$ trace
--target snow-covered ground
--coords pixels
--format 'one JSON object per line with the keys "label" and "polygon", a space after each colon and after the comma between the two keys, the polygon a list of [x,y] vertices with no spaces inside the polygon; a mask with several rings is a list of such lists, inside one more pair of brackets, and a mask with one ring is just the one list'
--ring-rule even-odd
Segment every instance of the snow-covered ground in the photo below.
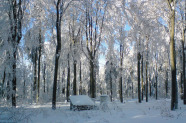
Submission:
{"label": "snow-covered ground", "polygon": [[26,105],[22,107],[15,109],[10,108],[0,107],[0,123],[2,122],[13,121],[21,122],[36,123],[186,123],[186,105],[183,105],[182,101],[180,99],[179,102],[179,109],[172,111],[170,109],[170,100],[168,99],[157,100],[151,99],[147,104],[144,100],[141,104],[137,103],[137,100],[129,100],[122,104],[118,102],[109,103],[107,107],[94,110],[72,111],[70,109],[69,103],[57,103],[57,107],[56,110],[52,110],[51,107],[51,103],[40,105],[34,104],[30,105]]}

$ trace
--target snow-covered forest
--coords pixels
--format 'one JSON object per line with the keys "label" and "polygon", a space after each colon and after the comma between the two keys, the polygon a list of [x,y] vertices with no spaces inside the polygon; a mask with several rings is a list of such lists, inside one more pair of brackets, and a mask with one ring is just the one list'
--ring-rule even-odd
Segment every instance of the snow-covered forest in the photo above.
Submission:
{"label": "snow-covered forest", "polygon": [[[154,118],[154,122],[177,122],[176,119],[180,122],[186,121],[186,94],[185,63],[186,45],[185,41],[186,31],[186,4],[185,0],[0,0],[0,122],[37,122],[60,122],[85,123],[89,122],[102,123],[112,122],[123,123],[126,119],[126,122],[139,122],[139,119],[132,120],[128,117],[135,117],[139,112],[139,116],[144,115],[143,122],[148,122]],[[108,108],[104,110],[101,108],[88,111],[72,112],[69,108],[71,95],[88,95],[95,103],[99,103],[101,95],[109,95],[109,100]],[[52,119],[44,121],[45,117],[50,117],[51,115]],[[170,119],[169,120],[161,119],[161,117]],[[113,116],[117,116],[115,121]],[[73,115],[72,119],[69,118]]]}

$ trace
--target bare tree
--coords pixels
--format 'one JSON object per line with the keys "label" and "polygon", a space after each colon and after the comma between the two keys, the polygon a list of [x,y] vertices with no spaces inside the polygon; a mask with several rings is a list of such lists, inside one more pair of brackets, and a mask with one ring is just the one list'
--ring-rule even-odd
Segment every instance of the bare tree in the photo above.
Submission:
{"label": "bare tree", "polygon": [[16,84],[17,80],[16,73],[17,64],[16,66],[17,60],[17,56],[18,46],[22,37],[22,23],[24,12],[25,7],[23,7],[23,4],[26,2],[23,0],[9,0],[8,3],[9,1],[9,6],[10,8],[8,13],[10,25],[10,39],[12,47],[13,56],[12,61],[12,74],[13,72],[12,77],[13,75],[12,82],[12,106],[15,107],[16,107]]}
{"label": "bare tree", "polygon": [[170,13],[169,17],[170,21],[169,29],[170,35],[170,54],[171,66],[172,82],[172,88],[171,103],[171,110],[174,110],[178,108],[178,91],[177,87],[176,72],[176,59],[175,44],[174,36],[175,32],[175,12],[176,4],[176,0],[167,0],[167,2],[169,9]]}
{"label": "bare tree", "polygon": [[53,90],[52,103],[52,109],[54,109],[55,111],[56,107],[56,93],[57,85],[58,71],[59,59],[61,51],[61,24],[62,18],[65,12],[69,6],[72,1],[71,1],[67,3],[66,0],[57,0],[57,3],[55,3],[56,7],[56,23],[57,39],[56,51],[55,56],[55,61],[54,76]]}
{"label": "bare tree", "polygon": [[[90,68],[90,96],[93,98],[97,97],[96,96],[96,82],[95,78],[96,74],[95,70],[96,66],[95,60],[96,62],[96,55],[99,48],[101,42],[101,38],[103,29],[103,26],[105,15],[106,10],[107,6],[107,2],[106,0],[103,4],[105,5],[99,5],[102,3],[98,1],[87,1],[85,7],[86,5],[86,24],[85,28],[86,36],[86,47],[88,54],[87,54],[84,52],[89,60]],[[94,5],[90,2],[96,2],[95,6],[92,6]],[[99,7],[101,6],[104,6],[104,8]],[[94,10],[94,14],[93,12]]]}

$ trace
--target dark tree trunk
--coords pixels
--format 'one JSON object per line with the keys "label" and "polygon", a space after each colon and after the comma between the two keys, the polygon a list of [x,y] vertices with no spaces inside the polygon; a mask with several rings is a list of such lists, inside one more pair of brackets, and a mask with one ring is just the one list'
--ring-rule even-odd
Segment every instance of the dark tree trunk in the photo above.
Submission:
{"label": "dark tree trunk", "polygon": [[123,47],[121,43],[120,45],[120,74],[119,87],[119,88],[120,102],[123,103],[123,85],[122,82],[123,84],[122,79],[122,74],[123,68],[122,70],[123,64]]}
{"label": "dark tree trunk", "polygon": [[76,76],[76,61],[74,61],[74,74],[73,87],[73,95],[77,95],[77,89]]}
{"label": "dark tree trunk", "polygon": [[58,70],[58,65],[61,49],[61,15],[62,17],[61,13],[63,8],[61,8],[61,4],[60,6],[61,0],[59,0],[57,1],[56,10],[57,15],[56,22],[57,38],[56,52],[55,57],[55,62],[54,77],[53,89],[52,104],[52,109],[55,110],[56,108],[56,94],[57,86]]}
{"label": "dark tree trunk", "polygon": [[142,99],[143,101],[144,89],[143,84],[144,86],[143,81],[143,53],[142,55],[141,58],[142,56],[141,67],[141,75],[142,87]]}
{"label": "dark tree trunk", "polygon": [[[185,51],[186,49],[184,49],[185,47],[185,35],[186,27],[183,31],[182,38],[183,36],[182,41],[182,53],[183,57],[182,55],[183,59],[183,80],[184,90],[183,88],[184,91],[184,95],[183,102],[186,106],[186,85],[185,72]],[[186,12],[185,15],[186,17]]]}
{"label": "dark tree trunk", "polygon": [[44,63],[43,74],[43,78],[44,86],[43,84],[44,88],[43,86],[44,90],[44,94],[46,92],[45,87],[46,89],[46,63]]}
{"label": "dark tree trunk", "polygon": [[156,66],[155,70],[156,68],[155,77],[155,97],[157,101],[158,98],[158,67],[157,63],[158,59],[158,55],[156,54],[155,53],[156,62]]}
{"label": "dark tree trunk", "polygon": [[156,75],[155,73],[156,85],[155,83],[156,87],[155,85],[156,89],[156,101],[158,98],[158,75],[157,66],[157,62],[156,65]]}
{"label": "dark tree trunk", "polygon": [[168,98],[168,70],[166,70],[166,75],[165,86],[166,94],[166,98]]}
{"label": "dark tree trunk", "polygon": [[132,83],[132,99],[134,99],[134,95],[133,88],[133,81]]}
{"label": "dark tree trunk", "polygon": [[148,102],[148,62],[146,60],[146,102]]}
{"label": "dark tree trunk", "polygon": [[112,103],[112,72],[111,71],[112,67],[112,63],[111,62],[110,75],[110,97]]}
{"label": "dark tree trunk", "polygon": [[122,75],[120,78],[120,82],[119,86],[120,84],[119,88],[120,86],[120,92],[119,90],[120,96],[120,102],[123,103],[123,93],[122,80]]}
{"label": "dark tree trunk", "polygon": [[138,102],[141,103],[141,92],[140,79],[140,62],[141,56],[139,52],[138,53],[138,57],[137,55],[138,61],[137,67],[138,69]]}
{"label": "dark tree trunk", "polygon": [[93,57],[90,61],[90,92],[91,98],[95,98],[96,96],[96,85],[95,80],[94,69],[95,65],[94,67],[94,62]]}
{"label": "dark tree trunk", "polygon": [[149,36],[146,36],[147,43],[146,46],[147,44],[146,55],[146,102],[148,102],[148,93],[149,95],[148,89],[149,85],[148,78],[148,46]]}
{"label": "dark tree trunk", "polygon": [[39,35],[39,49],[38,62],[38,83],[37,90],[38,88],[37,92],[38,90],[37,95],[37,103],[39,100],[40,86],[40,70],[41,56],[41,30],[40,28]]}
{"label": "dark tree trunk", "polygon": [[6,69],[5,67],[4,72],[2,82],[2,92],[1,93],[3,97],[4,95],[4,88],[3,90],[4,86],[4,85],[6,77]]}
{"label": "dark tree trunk", "polygon": [[149,85],[150,91],[149,89],[150,96],[151,98],[152,94],[152,85],[151,76],[149,79]]}
{"label": "dark tree trunk", "polygon": [[62,75],[62,82],[61,80],[62,84],[62,94],[65,94],[65,87],[64,83],[65,77],[65,70],[64,68]]}
{"label": "dark tree trunk", "polygon": [[82,83],[81,70],[81,60],[80,62],[80,70],[79,74],[80,80],[80,85],[79,94],[82,95]]}
{"label": "dark tree trunk", "polygon": [[[56,97],[57,83],[57,79],[58,73],[57,75],[58,69],[58,64],[59,58],[58,53],[56,50],[55,62],[55,66],[54,77],[53,90],[52,103],[52,109],[55,110],[56,108]],[[57,47],[57,49],[58,49],[58,48]]]}
{"label": "dark tree trunk", "polygon": [[70,91],[70,65],[69,52],[68,54],[68,65],[67,78],[67,87],[66,96],[66,100],[69,101]]}
{"label": "dark tree trunk", "polygon": [[12,106],[15,107],[16,107],[16,79],[17,81],[16,76],[16,58],[17,54],[16,56],[17,52],[16,53],[17,50],[14,51],[14,55],[13,68],[13,74],[12,87],[12,91],[13,89],[12,94]]}
{"label": "dark tree trunk", "polygon": [[[89,93],[92,99],[96,97],[96,74],[95,69],[96,63],[95,65],[94,61],[96,58],[96,54],[99,48],[101,40],[102,35],[102,31],[103,27],[104,17],[107,5],[107,2],[105,2],[105,5],[103,9],[102,8],[100,9],[99,6],[95,6],[97,10],[101,10],[102,10],[103,14],[102,12],[103,15],[100,23],[102,23],[99,26],[99,21],[101,16],[97,13],[99,11],[95,11],[93,15],[91,11],[92,7],[86,5],[86,13],[85,23],[86,29],[85,27],[86,39],[86,47],[88,54],[89,55],[86,55],[89,60],[90,74],[90,88]],[[99,3],[98,0],[97,3]]]}
{"label": "dark tree trunk", "polygon": [[26,89],[26,85],[25,81],[26,83],[25,76],[24,74],[24,79],[23,92],[23,98],[25,101]]}
{"label": "dark tree trunk", "polygon": [[34,95],[33,93],[34,96],[33,97],[36,102],[36,92],[37,94],[36,90],[37,78],[37,47],[34,52],[34,82],[33,86],[34,84],[33,89],[33,91]]}
{"label": "dark tree trunk", "polygon": [[9,2],[10,6],[10,11],[8,13],[10,22],[11,42],[13,47],[12,47],[13,52],[12,57],[13,55],[12,60],[12,71],[13,69],[12,74],[13,78],[12,79],[12,107],[16,107],[16,78],[17,80],[16,75],[16,70],[17,54],[17,49],[20,41],[22,37],[22,23],[23,13],[22,0],[11,0],[13,1]]}
{"label": "dark tree trunk", "polygon": [[155,83],[156,87],[155,85],[156,89],[156,101],[158,98],[158,80],[157,82],[158,76],[156,71],[155,79],[156,81],[156,85]]}
{"label": "dark tree trunk", "polygon": [[[7,95],[5,96],[7,96],[7,100],[11,99],[10,98],[10,84],[8,83],[10,83],[8,79],[7,84],[7,88],[6,86],[7,91]],[[10,73],[9,76],[10,78]]]}

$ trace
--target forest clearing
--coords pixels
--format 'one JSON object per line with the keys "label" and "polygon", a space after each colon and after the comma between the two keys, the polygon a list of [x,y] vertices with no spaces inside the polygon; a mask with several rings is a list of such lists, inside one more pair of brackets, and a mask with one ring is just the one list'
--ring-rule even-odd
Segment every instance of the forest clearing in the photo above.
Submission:
{"label": "forest clearing", "polygon": [[[28,122],[39,123],[41,122],[56,123],[135,123],[139,122],[144,123],[186,123],[186,71],[185,63],[186,45],[185,41],[186,31],[186,0],[0,0],[0,122]],[[108,101],[104,102],[104,97],[108,97]]]}

